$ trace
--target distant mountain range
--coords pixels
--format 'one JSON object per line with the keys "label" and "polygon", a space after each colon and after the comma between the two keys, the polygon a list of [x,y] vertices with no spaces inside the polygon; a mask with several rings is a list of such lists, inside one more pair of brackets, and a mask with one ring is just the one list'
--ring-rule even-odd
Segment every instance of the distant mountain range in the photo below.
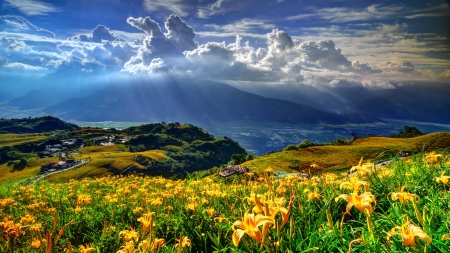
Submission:
{"label": "distant mountain range", "polygon": [[55,115],[64,119],[84,121],[139,121],[144,122],[173,121],[200,123],[212,120],[217,121],[257,121],[291,123],[308,123],[312,124],[321,123],[337,124],[369,122],[379,121],[378,119],[357,114],[341,115],[320,111],[309,106],[277,99],[267,98],[239,90],[226,84],[218,83],[212,81],[170,78],[165,78],[164,80],[146,79],[134,79],[133,82],[113,84],[90,95],[80,98],[73,98],[42,109],[45,113]]}
{"label": "distant mountain range", "polygon": [[105,70],[94,65],[87,65],[82,68],[67,67],[56,72],[32,81],[33,90],[29,89],[31,81],[24,80],[0,92],[0,105],[24,111],[32,109],[33,116],[51,114],[67,120],[95,121],[188,122],[203,126],[210,121],[245,121],[289,123],[326,123],[333,124],[379,122],[383,119],[393,119],[450,124],[448,113],[450,109],[450,85],[429,83],[397,84],[391,89],[376,89],[364,87],[316,87],[300,84],[253,84],[233,83],[225,84],[213,81],[192,79],[188,77],[179,77],[167,76],[140,78],[136,76],[112,76]]}

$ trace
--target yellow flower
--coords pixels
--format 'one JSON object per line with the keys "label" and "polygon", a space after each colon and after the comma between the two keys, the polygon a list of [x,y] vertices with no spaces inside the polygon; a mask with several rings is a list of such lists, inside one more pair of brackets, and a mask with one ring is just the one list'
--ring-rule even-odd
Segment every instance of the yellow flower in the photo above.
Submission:
{"label": "yellow flower", "polygon": [[42,228],[42,224],[40,223],[39,223],[32,225],[31,227],[30,225],[30,230],[34,232],[39,232]]}
{"label": "yellow flower", "polygon": [[87,244],[85,245],[87,246],[79,245],[78,247],[81,253],[88,253],[92,251],[94,251],[97,249],[89,246],[91,245]]}
{"label": "yellow flower", "polygon": [[219,216],[214,218],[214,221],[218,221],[216,222],[221,223],[225,220],[226,220],[228,219],[222,216],[224,215],[219,215]]}
{"label": "yellow flower", "polygon": [[25,216],[21,218],[21,222],[28,223],[34,222],[36,219],[37,218],[28,214],[26,215]]}
{"label": "yellow flower", "polygon": [[141,207],[136,207],[133,209],[133,213],[139,213],[144,209]]}
{"label": "yellow flower", "polygon": [[176,243],[177,242],[174,246],[174,247],[179,249],[179,252],[181,252],[180,250],[183,248],[192,246],[191,245],[191,240],[186,236],[180,236],[180,239],[176,239]]}
{"label": "yellow flower", "polygon": [[436,163],[441,158],[443,158],[443,155],[441,154],[435,154],[433,150],[431,153],[430,151],[430,153],[426,155],[425,159],[427,163],[432,163],[432,162]]}
{"label": "yellow flower", "polygon": [[139,251],[136,249],[134,249],[134,242],[132,241],[127,241],[129,242],[125,242],[127,243],[121,247],[120,250],[117,251],[117,253],[135,253]]}
{"label": "yellow flower", "polygon": [[137,242],[139,237],[139,233],[137,233],[133,228],[130,232],[130,230],[124,230],[119,233],[119,237],[121,237],[123,235],[126,242],[130,241],[132,239]]}
{"label": "yellow flower", "polygon": [[441,239],[442,241],[450,239],[450,233],[446,234],[444,234]]}
{"label": "yellow flower", "polygon": [[[252,238],[256,240],[261,243],[264,236],[258,227],[267,224],[273,224],[273,219],[267,216],[250,214],[246,213],[244,217],[243,221],[237,221],[231,226],[234,232],[232,238],[234,245],[238,246],[240,240],[244,234],[248,234]],[[240,228],[235,229],[239,226]]]}
{"label": "yellow flower", "polygon": [[340,184],[340,189],[344,188],[349,189],[353,191],[360,191],[358,190],[362,187],[360,186],[364,186],[365,191],[369,191],[370,185],[366,181],[358,180],[352,180],[349,182],[344,182]]}
{"label": "yellow flower", "polygon": [[408,201],[419,202],[420,200],[420,199],[416,194],[412,194],[407,192],[403,192],[404,188],[404,185],[399,192],[396,192],[390,193],[393,201],[399,200],[401,203],[405,203]]}
{"label": "yellow flower", "polygon": [[31,247],[37,249],[41,247],[41,241],[37,239],[33,239],[31,243]]}
{"label": "yellow flower", "polygon": [[250,206],[250,204],[254,204],[256,206],[251,210],[254,212],[260,214],[263,212],[263,207],[261,202],[260,195],[255,194],[251,194],[251,198],[247,197],[244,199],[247,199],[247,202]]}
{"label": "yellow flower", "polygon": [[308,195],[308,200],[310,201],[314,199],[316,199],[325,198],[317,192],[317,189],[314,190],[314,192],[308,189],[304,189],[306,190],[302,191]]}
{"label": "yellow flower", "polygon": [[391,231],[387,233],[387,239],[389,240],[391,236],[399,235],[402,237],[403,241],[403,246],[407,246],[410,245],[414,247],[416,242],[416,238],[418,238],[422,240],[425,240],[427,244],[430,244],[432,240],[421,228],[415,225],[409,221],[406,222],[406,223],[401,226],[397,226],[391,229]]}
{"label": "yellow flower", "polygon": [[366,209],[369,215],[373,212],[373,208],[372,203],[376,203],[375,197],[369,192],[366,192],[360,195],[359,196],[355,190],[350,197],[348,194],[342,194],[335,198],[335,202],[337,202],[341,198],[347,201],[348,203],[346,209],[346,213],[350,214],[350,210],[354,205],[357,209],[365,214]]}
{"label": "yellow flower", "polygon": [[211,207],[212,208],[206,209],[206,211],[209,216],[213,216],[215,214],[216,210],[215,209]]}
{"label": "yellow flower", "polygon": [[444,176],[445,172],[445,171],[441,173],[440,177],[438,177],[434,178],[438,184],[440,182],[445,185],[449,185],[449,182],[450,176]]}
{"label": "yellow flower", "polygon": [[280,185],[276,190],[277,194],[282,195],[285,193],[286,189],[287,188],[283,185]]}
{"label": "yellow flower", "polygon": [[[154,239],[154,240],[150,249],[152,251],[158,250],[166,243],[165,239],[161,238],[158,238]],[[189,242],[189,247],[190,245],[190,240]]]}
{"label": "yellow flower", "polygon": [[142,229],[145,233],[150,227],[151,231],[155,224],[153,222],[153,215],[155,214],[154,212],[150,212],[145,214],[141,217],[136,220],[142,223]]}

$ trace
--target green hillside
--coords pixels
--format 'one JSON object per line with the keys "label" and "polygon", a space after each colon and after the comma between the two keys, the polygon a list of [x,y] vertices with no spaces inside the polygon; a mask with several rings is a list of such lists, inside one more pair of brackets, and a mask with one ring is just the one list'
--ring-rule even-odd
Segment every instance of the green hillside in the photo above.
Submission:
{"label": "green hillside", "polygon": [[441,150],[450,147],[450,132],[438,132],[412,138],[367,137],[358,139],[349,145],[339,145],[315,146],[293,150],[279,152],[261,156],[242,164],[255,171],[262,171],[270,167],[277,170],[306,172],[313,171],[310,164],[314,163],[318,165],[317,170],[325,171],[350,168],[353,165],[357,164],[362,156],[366,160],[380,160],[389,158],[391,155],[395,155],[402,151],[407,151],[415,153],[426,151]]}
{"label": "green hillside", "polygon": [[59,130],[65,130],[78,129],[78,126],[61,120],[57,118],[50,116],[46,116],[42,117],[15,119],[0,119],[0,133],[35,133],[52,131]]}
{"label": "green hillside", "polygon": [[[87,164],[80,167],[54,174],[48,177],[48,181],[65,181],[87,177],[93,177],[135,173],[160,176],[181,178],[194,171],[206,170],[229,162],[233,154],[245,153],[244,149],[236,142],[228,138],[216,138],[200,128],[190,124],[168,123],[154,123],[129,128],[122,131],[114,129],[88,128],[78,128],[67,131],[48,132],[36,134],[0,134],[0,182],[8,182],[33,178],[39,175],[41,166],[51,162],[56,163],[64,156],[78,160],[90,160]],[[65,147],[61,150],[53,153],[46,151],[46,146],[57,145],[68,139],[77,140],[78,144]],[[46,119],[53,123],[54,118],[42,118],[44,125]],[[103,139],[104,143],[99,142]]]}

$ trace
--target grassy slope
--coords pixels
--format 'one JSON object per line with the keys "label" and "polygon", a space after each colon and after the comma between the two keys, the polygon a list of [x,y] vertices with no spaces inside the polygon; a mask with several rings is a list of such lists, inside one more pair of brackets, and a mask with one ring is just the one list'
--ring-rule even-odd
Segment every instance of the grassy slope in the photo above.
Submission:
{"label": "grassy slope", "polygon": [[49,137],[44,135],[38,134],[1,134],[0,137],[0,147],[5,146],[10,146],[22,144],[35,141],[44,140],[48,138]]}
{"label": "grassy slope", "polygon": [[[124,169],[131,165],[136,154],[159,161],[165,158],[165,151],[155,150],[134,153],[128,152],[127,148],[123,145],[117,145],[115,146],[95,146],[82,148],[79,155],[74,155],[74,159],[86,159],[91,158],[92,161],[80,168],[71,170],[53,175],[47,178],[50,181],[77,179],[83,177],[91,177],[112,175],[111,170],[115,171],[119,171]],[[49,162],[56,162],[60,159],[56,158],[49,158],[39,159],[31,158],[27,160],[27,166],[23,169],[19,171],[13,169],[14,163],[7,163],[0,165],[0,182],[7,182],[29,178],[36,176],[39,172],[42,165]],[[134,163],[136,167],[142,169],[146,167],[138,163]]]}
{"label": "grassy slope", "polygon": [[[78,179],[84,177],[91,177],[106,176],[116,174],[112,171],[120,171],[128,167],[132,164],[135,155],[139,155],[159,161],[165,158],[165,151],[159,150],[153,150],[141,152],[133,152],[135,153],[128,152],[124,145],[117,145],[115,146],[99,146],[85,147],[80,149],[80,155],[75,155],[75,159],[86,159],[91,158],[91,161],[87,164],[79,168],[52,175],[47,178],[47,180],[52,182],[57,181],[67,181],[71,179]],[[140,169],[146,168],[137,162],[133,165]]]}
{"label": "grassy slope", "polygon": [[289,166],[295,164],[302,170],[306,172],[310,169],[310,165],[314,162],[318,165],[320,169],[330,170],[345,169],[357,164],[360,158],[364,156],[364,160],[373,159],[387,151],[397,152],[401,150],[407,151],[420,152],[424,146],[426,151],[428,151],[450,147],[450,133],[446,132],[434,133],[418,137],[405,139],[381,137],[372,137],[359,139],[350,145],[334,146],[320,146],[290,151],[275,153],[258,157],[251,161],[244,163],[244,165],[257,172],[262,171],[270,167],[276,170],[292,171]]}

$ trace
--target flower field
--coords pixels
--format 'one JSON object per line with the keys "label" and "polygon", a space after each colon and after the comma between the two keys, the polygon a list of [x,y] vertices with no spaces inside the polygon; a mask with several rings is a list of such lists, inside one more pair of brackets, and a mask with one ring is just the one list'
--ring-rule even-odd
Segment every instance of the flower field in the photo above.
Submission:
{"label": "flower field", "polygon": [[450,159],[443,154],[431,153],[393,162],[390,167],[375,168],[373,163],[361,162],[351,170],[360,172],[354,176],[326,173],[309,178],[291,177],[276,179],[272,176],[270,168],[260,175],[249,173],[241,177],[223,179],[216,176],[197,180],[172,180],[161,178],[133,176],[108,177],[61,183],[40,182],[30,187],[18,185],[0,186],[0,252],[215,252],[450,252],[450,193],[449,189],[450,169]]}

